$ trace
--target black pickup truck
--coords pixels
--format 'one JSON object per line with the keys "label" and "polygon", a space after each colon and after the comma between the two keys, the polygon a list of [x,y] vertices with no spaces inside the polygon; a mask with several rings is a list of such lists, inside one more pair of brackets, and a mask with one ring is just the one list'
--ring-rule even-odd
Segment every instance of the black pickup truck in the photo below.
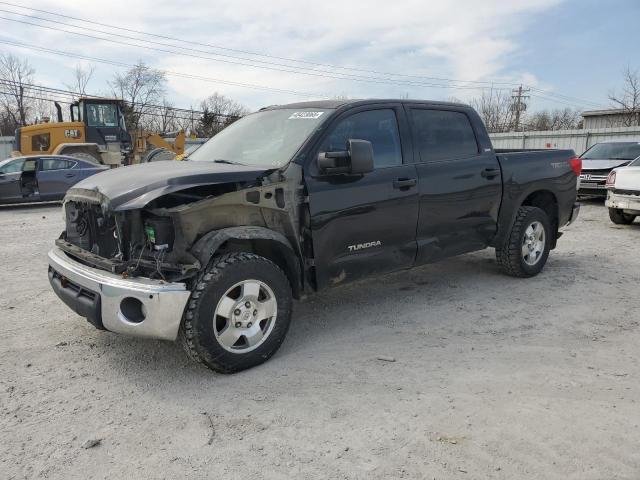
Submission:
{"label": "black pickup truck", "polygon": [[67,192],[64,203],[66,228],[49,254],[49,280],[55,292],[70,307],[100,329],[127,334],[182,341],[191,357],[220,372],[235,372],[264,362],[279,348],[289,327],[293,299],[368,276],[409,268],[488,247],[495,247],[498,264],[509,276],[528,277],[540,273],[565,226],[577,217],[576,188],[581,162],[571,150],[494,151],[480,116],[468,106],[450,103],[398,100],[368,100],[364,101],[322,101],[268,107],[234,122],[183,161],[161,162],[114,169],[86,179]]}

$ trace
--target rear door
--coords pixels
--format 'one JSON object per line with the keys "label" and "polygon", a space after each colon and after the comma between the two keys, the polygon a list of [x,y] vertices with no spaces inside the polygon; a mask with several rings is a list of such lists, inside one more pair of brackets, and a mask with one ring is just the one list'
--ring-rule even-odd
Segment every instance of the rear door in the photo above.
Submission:
{"label": "rear door", "polygon": [[0,202],[12,203],[22,199],[22,193],[20,183],[21,176],[24,163],[24,159],[15,159],[3,165],[0,169]]}
{"label": "rear door", "polygon": [[471,120],[464,108],[446,107],[433,108],[416,105],[408,105],[407,110],[414,143],[414,154],[419,180],[419,216],[417,232],[418,252],[416,263],[425,263],[449,256],[485,248],[495,235],[502,190],[500,167],[495,153],[489,148],[481,148]]}
{"label": "rear door", "polygon": [[[418,214],[417,177],[416,167],[412,163],[412,155],[406,119],[401,104],[385,104],[378,109],[370,106],[349,110],[333,122],[319,148],[307,168],[305,175],[309,197],[310,225],[312,232],[316,276],[319,288],[370,275],[410,267],[414,262],[416,251],[415,234]],[[372,144],[374,153],[374,171],[361,175],[322,175],[316,167],[317,153],[323,151],[344,151],[349,139],[369,140]]]}
{"label": "rear door", "polygon": [[79,176],[80,172],[74,168],[78,162],[73,160],[56,157],[42,157],[40,160],[40,166],[37,175],[38,184],[41,200],[56,200],[61,199],[69,188],[80,180]]}

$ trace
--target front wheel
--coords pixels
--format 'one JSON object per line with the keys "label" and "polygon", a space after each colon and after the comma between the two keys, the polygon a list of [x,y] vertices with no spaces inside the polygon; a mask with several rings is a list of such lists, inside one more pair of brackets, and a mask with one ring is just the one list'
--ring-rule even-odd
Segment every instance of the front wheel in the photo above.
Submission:
{"label": "front wheel", "polygon": [[180,335],[184,346],[190,357],[221,373],[234,373],[263,363],[275,353],[283,341],[289,328],[292,306],[292,295],[289,281],[281,269],[268,259],[251,253],[231,253],[215,258],[200,277],[194,288],[183,319]]}
{"label": "front wheel", "polygon": [[536,207],[522,206],[518,210],[512,229],[503,246],[496,248],[496,258],[503,271],[509,275],[519,277],[530,277],[538,274],[543,268],[548,258],[553,234],[547,214],[542,210]]}
{"label": "front wheel", "polygon": [[627,225],[633,223],[637,215],[627,214],[622,211],[624,210],[613,208],[609,208],[609,215],[610,219],[614,224]]}

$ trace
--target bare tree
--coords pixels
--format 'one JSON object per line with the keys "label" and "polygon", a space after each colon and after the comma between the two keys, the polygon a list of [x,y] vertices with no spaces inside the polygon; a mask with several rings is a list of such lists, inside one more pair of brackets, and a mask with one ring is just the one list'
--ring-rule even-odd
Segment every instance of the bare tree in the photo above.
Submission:
{"label": "bare tree", "polygon": [[137,129],[144,126],[148,126],[150,115],[165,94],[166,88],[166,76],[163,72],[152,68],[140,61],[125,73],[116,73],[110,83],[114,95],[127,103],[125,110],[126,120],[130,128]]}
{"label": "bare tree", "polygon": [[581,128],[582,122],[580,112],[567,107],[563,109],[543,110],[537,112],[530,116],[527,123],[527,129],[534,130],[540,131],[545,130],[560,130]]}
{"label": "bare tree", "polygon": [[165,134],[179,129],[176,121],[177,117],[177,113],[172,103],[164,96],[159,106],[153,110],[151,114],[150,124],[153,125],[152,129],[161,134]]}
{"label": "bare tree", "polygon": [[470,103],[480,115],[484,122],[487,129],[490,133],[505,132],[509,131],[514,127],[515,113],[512,107],[513,102],[510,93],[502,90],[498,90],[491,88],[483,91],[479,98],[472,99]]}
{"label": "bare tree", "polygon": [[624,85],[621,92],[610,93],[609,98],[614,106],[618,108],[622,111],[622,126],[633,126],[640,125],[640,76],[638,71],[627,67],[623,73],[623,77]]}
{"label": "bare tree", "polygon": [[76,100],[77,98],[87,96],[87,86],[93,76],[95,68],[92,64],[85,68],[80,64],[77,64],[73,72],[73,82],[64,85],[73,92],[73,99]]}
{"label": "bare tree", "polygon": [[57,114],[55,107],[55,99],[52,98],[47,91],[36,86],[35,86],[29,91],[33,96],[31,103],[31,110],[34,123],[39,123],[44,122],[55,121]]}
{"label": "bare tree", "polygon": [[205,137],[211,137],[239,118],[247,114],[249,110],[241,104],[229,98],[216,92],[201,102],[201,106],[202,114],[198,122],[197,131],[198,136]]}
{"label": "bare tree", "polygon": [[31,66],[26,59],[22,60],[15,56],[10,54],[2,54],[0,57],[0,79],[2,90],[0,94],[0,101],[5,112],[8,118],[10,118],[16,127],[23,126],[27,124],[30,111],[31,99],[29,93],[32,84],[35,71]]}

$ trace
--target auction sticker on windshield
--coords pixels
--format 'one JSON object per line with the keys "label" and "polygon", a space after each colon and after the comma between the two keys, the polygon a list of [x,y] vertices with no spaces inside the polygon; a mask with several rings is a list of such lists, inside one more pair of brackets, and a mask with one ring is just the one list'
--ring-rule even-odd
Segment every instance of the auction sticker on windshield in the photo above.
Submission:
{"label": "auction sticker on windshield", "polygon": [[311,111],[301,111],[299,112],[295,112],[288,118],[291,119],[317,119],[325,112]]}

